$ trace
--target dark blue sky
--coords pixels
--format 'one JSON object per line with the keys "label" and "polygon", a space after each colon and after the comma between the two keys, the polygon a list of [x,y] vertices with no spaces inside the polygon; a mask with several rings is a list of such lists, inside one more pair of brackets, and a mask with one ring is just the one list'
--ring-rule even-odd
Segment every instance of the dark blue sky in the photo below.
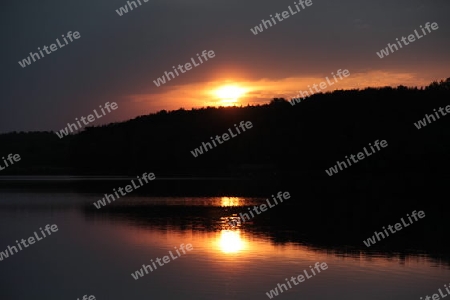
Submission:
{"label": "dark blue sky", "polygon": [[[248,93],[238,103],[265,103],[278,96],[290,97],[308,84],[317,83],[338,69],[349,69],[352,75],[335,88],[393,85],[423,85],[432,81],[450,77],[450,21],[448,17],[450,2],[446,0],[369,1],[365,0],[334,1],[330,0],[313,0],[312,6],[255,36],[249,30],[271,15],[286,10],[294,1],[236,1],[186,0],[164,1],[150,1],[122,16],[114,11],[127,3],[122,0],[98,1],[38,1],[23,0],[4,3],[0,12],[2,40],[1,57],[2,68],[0,114],[0,132],[61,129],[77,117],[86,116],[108,100],[120,104],[117,110],[93,124],[124,120],[163,109],[191,108],[206,105],[221,104],[220,99],[214,99],[207,92],[225,83],[237,84],[248,89]],[[216,57],[159,88],[152,81],[171,70],[173,65],[184,64],[203,50],[214,50]],[[383,59],[375,54],[397,38],[410,34],[427,22],[438,22],[439,29]],[[39,47],[48,46],[68,31],[79,31],[82,37],[24,68],[17,63]]]}

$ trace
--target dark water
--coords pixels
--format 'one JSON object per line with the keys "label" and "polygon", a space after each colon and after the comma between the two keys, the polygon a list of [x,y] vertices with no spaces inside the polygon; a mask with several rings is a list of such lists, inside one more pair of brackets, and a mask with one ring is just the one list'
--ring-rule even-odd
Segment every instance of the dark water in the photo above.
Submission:
{"label": "dark water", "polygon": [[[216,299],[268,299],[266,293],[292,276],[296,277],[316,262],[327,262],[328,269],[282,293],[273,299],[416,299],[432,294],[449,282],[450,272],[447,262],[418,253],[391,254],[353,250],[348,252],[302,243],[301,232],[283,233],[297,236],[296,242],[278,241],[276,237],[282,233],[273,230],[269,224],[258,228],[252,221],[236,227],[227,226],[227,218],[240,211],[247,212],[246,206],[262,203],[266,200],[260,197],[163,197],[132,195],[120,199],[109,207],[95,209],[91,203],[99,199],[99,193],[13,190],[2,189],[0,193],[0,251],[4,251],[8,245],[16,245],[15,240],[27,238],[47,224],[58,224],[58,231],[0,262],[0,299],[10,300],[35,299],[76,299],[86,295],[93,295],[98,299]],[[191,243],[194,249],[136,280],[130,275],[152,259],[161,258],[181,245]]]}

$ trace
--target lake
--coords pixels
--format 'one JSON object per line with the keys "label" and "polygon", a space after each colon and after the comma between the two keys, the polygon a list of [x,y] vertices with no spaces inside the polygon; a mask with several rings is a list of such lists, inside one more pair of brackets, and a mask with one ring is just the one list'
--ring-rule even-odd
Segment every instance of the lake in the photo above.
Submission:
{"label": "lake", "polygon": [[[450,273],[448,260],[412,248],[401,252],[372,251],[353,245],[336,247],[312,242],[306,233],[298,229],[275,227],[271,216],[278,207],[292,204],[283,202],[247,222],[233,226],[227,223],[241,212],[248,212],[248,207],[265,203],[266,198],[258,196],[154,196],[131,194],[97,210],[91,203],[102,198],[102,193],[75,189],[8,188],[4,187],[0,191],[0,252],[16,244],[15,240],[26,239],[49,223],[58,225],[58,231],[0,262],[0,299],[10,300],[35,299],[80,299],[85,295],[93,295],[98,299],[118,300],[149,299],[269,299],[267,293],[289,278],[302,274],[317,262],[325,262],[329,268],[272,298],[283,299],[416,299],[432,294],[449,282]],[[193,249],[136,280],[130,275],[142,267],[175,251],[182,244],[191,244]]]}

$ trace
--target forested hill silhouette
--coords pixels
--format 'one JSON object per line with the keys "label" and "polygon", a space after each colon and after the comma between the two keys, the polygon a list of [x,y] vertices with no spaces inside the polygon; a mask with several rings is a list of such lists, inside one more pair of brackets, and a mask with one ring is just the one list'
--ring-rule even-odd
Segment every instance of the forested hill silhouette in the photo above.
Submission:
{"label": "forested hill silhouette", "polygon": [[[125,122],[87,128],[80,133],[59,139],[55,132],[15,132],[0,135],[1,155],[19,153],[22,161],[2,171],[0,175],[129,175],[136,176],[146,172],[153,172],[161,176],[217,176],[283,178],[330,177],[324,172],[347,155],[359,153],[362,148],[377,140],[386,140],[389,146],[376,154],[340,172],[332,177],[358,176],[362,174],[413,173],[439,174],[450,167],[450,116],[441,118],[419,130],[413,125],[435,109],[447,106],[450,101],[450,77],[445,81],[435,82],[424,88],[390,87],[328,92],[316,94],[294,105],[284,99],[276,98],[266,105],[239,107],[204,108],[188,110],[164,111],[136,118]],[[253,128],[197,157],[190,154],[193,150],[217,135],[222,135],[241,121],[252,121]]]}

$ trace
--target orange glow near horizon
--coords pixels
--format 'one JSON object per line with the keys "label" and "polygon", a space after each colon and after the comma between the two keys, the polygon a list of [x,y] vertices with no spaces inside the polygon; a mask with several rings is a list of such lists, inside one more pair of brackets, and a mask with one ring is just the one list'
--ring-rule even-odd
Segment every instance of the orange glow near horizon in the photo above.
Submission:
{"label": "orange glow near horizon", "polygon": [[[166,90],[159,89],[154,92],[141,91],[141,93],[128,95],[122,100],[128,104],[123,106],[121,119],[130,119],[140,115],[156,112],[162,110],[169,110],[200,108],[210,106],[215,107],[226,106],[255,105],[268,103],[274,98],[284,98],[288,100],[297,97],[299,90],[308,91],[308,85],[319,84],[324,81],[326,76],[330,77],[332,72],[310,76],[279,78],[270,78],[250,79],[243,75],[247,73],[227,72],[221,71],[220,75],[212,76],[208,82],[196,82],[166,87]],[[409,87],[414,86],[425,86],[436,80],[443,78],[432,75],[419,74],[415,73],[373,70],[365,72],[352,72],[350,76],[321,91],[330,92],[336,89],[363,89],[367,87],[376,87],[405,85]]]}

